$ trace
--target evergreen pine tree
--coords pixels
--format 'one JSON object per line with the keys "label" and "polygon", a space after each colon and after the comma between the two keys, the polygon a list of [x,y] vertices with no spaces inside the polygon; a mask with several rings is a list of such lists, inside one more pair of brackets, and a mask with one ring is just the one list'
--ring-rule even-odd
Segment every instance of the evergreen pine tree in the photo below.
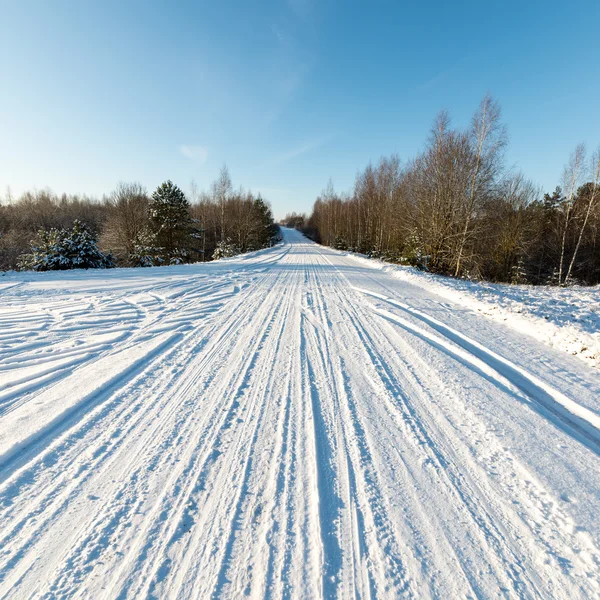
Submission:
{"label": "evergreen pine tree", "polygon": [[162,249],[157,246],[155,234],[148,229],[144,229],[138,233],[134,240],[132,253],[130,255],[129,259],[132,265],[136,267],[147,267],[158,266],[164,264],[164,259],[162,255]]}
{"label": "evergreen pine tree", "polygon": [[276,229],[274,225],[272,212],[269,206],[265,203],[260,194],[254,201],[253,208],[257,217],[259,226],[256,235],[256,248],[259,248],[268,246],[271,239],[276,233]]}
{"label": "evergreen pine tree", "polygon": [[545,193],[543,200],[543,206],[546,211],[551,211],[556,209],[564,202],[565,198],[562,193],[560,186],[557,186],[552,194]]}
{"label": "evergreen pine tree", "polygon": [[149,215],[154,228],[157,246],[165,261],[169,264],[175,264],[183,262],[189,258],[189,250],[188,246],[190,221],[189,204],[182,190],[169,180],[160,185],[153,194],[149,209]]}

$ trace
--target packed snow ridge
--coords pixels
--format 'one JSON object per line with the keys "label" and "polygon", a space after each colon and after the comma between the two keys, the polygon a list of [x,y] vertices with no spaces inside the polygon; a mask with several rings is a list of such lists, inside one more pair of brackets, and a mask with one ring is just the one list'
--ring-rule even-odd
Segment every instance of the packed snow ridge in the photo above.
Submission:
{"label": "packed snow ridge", "polygon": [[[600,598],[600,372],[513,322],[513,302],[543,316],[543,293],[516,288],[473,287],[466,283],[436,283],[437,278],[388,267],[313,244],[293,230],[284,230],[283,245],[215,263],[141,269],[9,274],[0,283],[0,598],[185,598]],[[561,296],[561,291],[547,292],[548,297],[578,303],[571,311],[582,314],[588,290]],[[498,307],[499,320],[478,313],[467,297]],[[597,335],[591,312],[580,330]],[[552,324],[560,329],[569,320],[557,311]]]}

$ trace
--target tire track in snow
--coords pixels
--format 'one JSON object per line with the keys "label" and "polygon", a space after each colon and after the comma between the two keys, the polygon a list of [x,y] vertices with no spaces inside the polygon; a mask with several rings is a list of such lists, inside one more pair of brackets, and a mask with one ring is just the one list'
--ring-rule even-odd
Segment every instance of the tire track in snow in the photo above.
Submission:
{"label": "tire track in snow", "polygon": [[[375,355],[380,354],[376,360],[376,364],[378,364],[378,370],[386,371],[386,362],[382,355],[377,352],[376,348],[383,348],[383,342],[378,343],[376,347],[370,343],[369,335],[363,337],[363,343],[367,348],[371,346],[370,352],[374,352]],[[419,423],[416,413],[412,409],[408,416],[403,416],[403,420],[409,423]],[[481,495],[474,491],[469,491],[465,493],[458,488],[459,495],[466,499],[471,498],[476,498]],[[427,448],[435,448],[440,446],[431,438],[428,438],[423,446]],[[409,397],[419,398],[419,388],[417,387],[412,391],[412,395],[404,395],[405,403]],[[498,548],[503,548],[503,534],[501,533],[496,534],[497,543],[496,544]],[[504,564],[509,567],[508,568],[507,572],[510,572],[510,564],[518,564],[518,560],[513,556],[512,560],[509,553],[509,562]],[[517,584],[517,590],[522,586],[518,583],[520,578],[521,580],[524,574],[521,571],[521,574],[515,573],[515,581]],[[390,376],[386,385],[393,385],[394,380],[398,381],[398,377]],[[486,522],[490,524],[494,522],[493,516],[489,516],[482,521],[481,522],[482,524]],[[393,364],[410,364],[410,360],[406,360],[407,357],[403,357],[403,359]],[[447,470],[451,463],[447,462],[444,462],[440,465]],[[484,528],[485,531],[494,531],[494,526],[490,528],[487,524]],[[533,582],[528,582],[525,576],[525,586],[531,586]],[[352,312],[352,308],[348,302],[348,311],[350,315]],[[461,476],[457,476],[454,481],[461,482]],[[361,320],[365,321],[365,317],[368,317],[368,313],[362,316]],[[426,433],[428,431],[421,427],[422,433]],[[394,396],[402,397],[403,395],[394,393]],[[590,563],[588,563],[587,568],[589,574]],[[408,355],[416,354],[412,350]],[[502,518],[497,520],[500,522],[505,522]],[[477,511],[473,513],[473,516],[477,515]],[[508,520],[509,523],[512,516],[514,518],[513,514]],[[481,515],[475,519],[481,519]],[[451,506],[454,504],[450,503],[448,504]],[[592,565],[595,564],[592,559]],[[368,331],[372,334],[372,330]],[[399,380],[403,380],[401,376]],[[576,543],[574,547],[578,547]],[[362,323],[359,327],[362,328]],[[347,294],[345,298],[349,297]],[[498,570],[502,572],[502,569]]]}
{"label": "tire track in snow", "polygon": [[[371,526],[376,529],[371,504],[363,498],[357,498],[356,478],[364,485],[365,479],[363,466],[352,460],[347,439],[348,422],[340,417],[345,414],[349,401],[347,397],[342,367],[334,364],[338,350],[334,343],[332,326],[341,327],[342,323],[337,303],[331,302],[331,298],[326,298],[319,284],[319,269],[317,268],[310,288],[316,290],[314,306],[316,327],[308,326],[308,331],[313,334],[307,346],[319,350],[315,360],[319,368],[318,382],[328,382],[326,390],[317,390],[321,397],[314,404],[316,410],[322,411],[321,405],[330,405],[333,411],[323,416],[328,418],[330,432],[334,432],[338,443],[329,461],[335,461],[340,474],[338,478],[339,491],[338,512],[334,520],[340,524],[338,531],[329,531],[327,535],[337,535],[339,545],[345,549],[339,552],[342,561],[338,566],[340,573],[336,575],[342,597],[367,597],[377,587],[391,589],[398,595],[404,592],[404,558],[397,555],[386,565],[385,555],[394,553],[389,543],[384,551],[380,543],[381,539],[370,540],[370,535],[365,535],[363,520],[365,514]],[[327,291],[337,296],[336,288],[340,282],[335,280],[327,284]],[[356,534],[357,526],[361,544],[353,547],[352,539]],[[335,597],[336,588],[331,588],[325,597]],[[362,587],[362,592],[353,588],[355,581]],[[364,569],[367,557],[371,571]],[[325,426],[317,435],[325,436]],[[334,310],[335,326],[330,310]],[[329,521],[331,516],[325,513],[324,518]],[[334,337],[339,336],[341,332],[337,330]],[[326,488],[322,493],[327,494]]]}
{"label": "tire track in snow", "polygon": [[[592,573],[597,569],[600,562],[597,557],[598,551],[589,539],[585,539],[585,536],[579,536],[580,540],[570,539],[567,543],[567,547],[571,546],[576,549],[581,547],[582,553],[583,561],[580,567],[581,572],[587,573],[584,577],[584,589],[588,585],[592,584],[591,590],[597,591],[597,585],[593,585],[594,584]],[[402,360],[396,361],[392,364],[399,365],[410,365],[413,358],[418,358],[423,367],[435,378],[435,373],[431,372],[431,369],[423,360],[421,356],[411,348],[408,353],[408,356],[404,356]],[[549,557],[557,556],[555,545],[547,542],[557,535],[557,530],[549,531],[549,536],[545,539],[542,537],[538,539],[542,547],[546,546]],[[513,514],[507,515],[503,514],[498,518],[490,517],[487,522],[494,522],[511,524],[515,522],[518,523],[519,519]],[[466,499],[483,497],[487,496],[493,498],[494,497],[489,490],[484,493],[480,490],[467,493],[458,492]],[[415,386],[411,393],[403,395],[406,402],[409,398],[416,399],[419,397],[419,391],[423,385],[423,380],[421,377],[421,384]],[[437,442],[432,438],[427,440],[426,447],[439,448],[444,446],[440,438]],[[427,426],[421,430],[424,432],[435,432],[436,430],[432,423],[426,420],[424,423]],[[516,538],[530,539],[532,533],[537,533],[532,531],[526,532],[520,531]],[[501,533],[497,537],[500,548],[502,544],[502,538],[506,537],[510,538],[512,536]],[[431,402],[427,403],[425,402],[415,405],[414,401],[410,399],[410,403],[414,406],[432,406]],[[384,345],[380,339],[378,344],[371,347],[372,352],[377,348],[381,349]],[[570,519],[559,516],[559,523],[568,523]],[[492,504],[499,507],[503,505],[496,496],[495,500]],[[455,439],[456,436],[448,435],[442,439],[450,440]],[[396,376],[395,379],[400,381],[406,378],[403,376]],[[539,580],[535,587],[544,588]],[[439,387],[446,392],[445,386],[440,382]],[[416,423],[419,423],[415,413],[415,418],[410,420]],[[455,478],[456,482],[461,482],[461,476]],[[403,342],[403,338],[399,338],[396,334],[395,339]],[[540,498],[545,492],[537,492]],[[383,362],[383,357],[380,356],[379,363]],[[516,557],[512,561],[516,564],[518,564]],[[528,583],[525,579],[525,585],[531,585],[532,582]],[[563,525],[558,524],[558,532]],[[530,572],[535,572],[537,568],[532,568]],[[469,465],[468,461],[460,464]],[[365,344],[368,344],[368,340],[365,338]],[[480,478],[480,482],[485,480],[485,478]],[[395,377],[390,377],[391,382]],[[450,457],[452,453],[446,455]],[[452,464],[448,462],[446,466]],[[573,558],[577,558],[576,553]],[[585,576],[590,579],[585,580]],[[368,314],[364,315],[368,318]],[[526,533],[530,534],[527,537]],[[524,520],[527,522],[528,518]],[[588,591],[583,594],[586,595]],[[405,343],[402,344],[406,347]]]}
{"label": "tire track in snow", "polygon": [[452,328],[446,326],[437,320],[390,298],[365,290],[354,288],[360,292],[388,302],[420,320],[455,344],[448,344],[443,338],[434,335],[391,312],[372,306],[373,311],[397,323],[415,335],[421,336],[441,350],[472,366],[499,387],[507,388],[511,391],[522,392],[530,399],[541,404],[543,408],[552,413],[551,418],[556,417],[571,430],[576,429],[576,436],[587,438],[587,442],[596,452],[600,454],[600,415],[580,405],[528,372]]}
{"label": "tire track in snow", "polygon": [[[239,374],[234,382],[224,379],[218,383],[217,391],[211,392],[210,396],[216,399],[228,398],[226,406],[222,407],[216,406],[217,414],[224,413],[215,423],[210,423],[207,418],[207,428],[200,438],[194,438],[195,444],[190,444],[189,449],[192,456],[186,459],[188,466],[184,482],[178,484],[178,488],[189,490],[183,496],[184,500],[176,499],[175,516],[173,520],[175,526],[171,525],[167,532],[163,532],[160,536],[158,544],[161,549],[154,552],[159,562],[156,566],[148,567],[154,571],[158,570],[163,560],[162,556],[169,543],[177,531],[177,525],[183,518],[186,500],[197,486],[200,477],[205,469],[210,467],[217,457],[214,446],[218,435],[231,416],[239,407],[235,405],[235,393],[243,384],[243,376],[248,368],[251,358],[245,358],[243,352],[247,348],[239,348],[245,362],[235,371]],[[264,320],[269,317],[268,309],[270,308],[264,297],[259,297],[260,304]],[[245,320],[252,318],[258,320],[261,312],[252,312],[252,308],[248,308],[250,313],[241,311]],[[152,575],[147,573],[136,573],[136,580],[144,579],[148,582],[152,580]],[[143,592],[138,588],[128,589],[128,593],[136,595]],[[248,338],[252,338],[253,330],[247,330],[245,333]],[[234,384],[233,392],[226,390]],[[153,510],[158,510],[158,503]],[[146,583],[146,588],[150,584]]]}
{"label": "tire track in snow", "polygon": [[[234,323],[228,322],[226,319],[226,324],[225,331],[223,335],[226,335],[229,330],[235,322],[234,320]],[[219,327],[220,326],[222,325],[218,323]],[[242,314],[244,314],[243,312]]]}
{"label": "tire track in snow", "polygon": [[[148,339],[162,330],[179,329],[182,339],[126,383],[114,389],[49,444],[43,445],[0,486],[0,596],[32,596],[276,598],[517,597],[595,597],[600,569],[595,544],[529,469],[507,449],[500,436],[472,406],[487,394],[497,403],[516,403],[513,395],[418,336],[373,312],[365,298],[349,286],[372,276],[312,243],[294,243],[255,255],[201,268],[208,275],[183,277],[197,268],[144,271],[141,283],[127,281],[104,302],[92,282],[80,293],[99,297],[87,310],[83,301],[74,311],[95,310],[113,320],[127,301],[140,308],[127,343]],[[155,293],[159,279],[164,305],[139,294]],[[207,311],[207,293],[219,307],[215,313]],[[82,332],[64,330],[60,339],[67,341]],[[106,324],[96,319],[97,331],[107,331]],[[452,377],[441,375],[440,367],[451,369]]]}

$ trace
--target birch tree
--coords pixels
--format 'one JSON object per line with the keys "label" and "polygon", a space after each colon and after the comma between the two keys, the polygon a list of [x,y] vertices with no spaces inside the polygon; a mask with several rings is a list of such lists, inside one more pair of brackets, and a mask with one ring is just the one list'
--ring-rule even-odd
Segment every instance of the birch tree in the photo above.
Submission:
{"label": "birch tree", "polygon": [[563,204],[563,217],[561,241],[558,278],[558,285],[564,285],[567,279],[563,277],[567,239],[567,236],[573,216],[576,192],[580,185],[584,167],[586,150],[584,144],[579,143],[571,155],[569,161],[563,172],[563,180],[565,195],[565,200]]}
{"label": "birch tree", "polygon": [[502,154],[507,142],[507,134],[505,126],[501,124],[501,110],[499,104],[487,93],[479,106],[472,119],[469,135],[473,154],[470,182],[463,215],[464,223],[459,240],[454,275],[459,276],[461,269],[465,248],[471,234],[472,223],[477,204],[489,189],[498,175],[501,168]]}
{"label": "birch tree", "polygon": [[[587,205],[583,222],[580,228],[576,244],[565,278],[565,282],[569,281],[583,237],[588,222],[593,209],[600,195],[600,147],[593,154],[590,161],[590,169],[591,180],[586,190],[588,195]],[[564,237],[563,239],[563,247],[564,245]]]}
{"label": "birch tree", "polygon": [[220,234],[221,242],[224,242],[226,237],[226,218],[225,216],[226,204],[233,192],[233,188],[231,178],[227,166],[223,165],[218,178],[213,185],[213,195],[219,207],[220,221]]}

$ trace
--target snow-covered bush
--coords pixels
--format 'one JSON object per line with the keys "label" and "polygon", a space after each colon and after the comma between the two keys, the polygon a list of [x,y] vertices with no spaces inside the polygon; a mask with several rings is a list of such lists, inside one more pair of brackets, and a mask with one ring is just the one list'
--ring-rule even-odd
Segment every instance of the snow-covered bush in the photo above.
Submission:
{"label": "snow-covered bush", "polygon": [[525,268],[523,259],[519,257],[517,264],[511,268],[511,284],[515,285],[519,285],[528,283],[527,274]]}
{"label": "snow-covered bush", "polygon": [[71,229],[59,229],[41,230],[38,234],[38,240],[32,242],[30,253],[21,255],[18,265],[20,270],[29,270],[40,271],[99,268],[109,268],[114,266],[113,256],[102,253],[97,247],[95,237],[84,224],[76,220]]}
{"label": "snow-covered bush", "polygon": [[342,236],[338,235],[334,240],[333,245],[334,248],[340,250],[346,250],[348,249],[348,245],[346,241]]}
{"label": "snow-covered bush", "polygon": [[239,253],[239,251],[232,242],[230,238],[227,238],[225,241],[218,242],[213,254],[213,260],[218,260],[224,258],[232,257]]}

